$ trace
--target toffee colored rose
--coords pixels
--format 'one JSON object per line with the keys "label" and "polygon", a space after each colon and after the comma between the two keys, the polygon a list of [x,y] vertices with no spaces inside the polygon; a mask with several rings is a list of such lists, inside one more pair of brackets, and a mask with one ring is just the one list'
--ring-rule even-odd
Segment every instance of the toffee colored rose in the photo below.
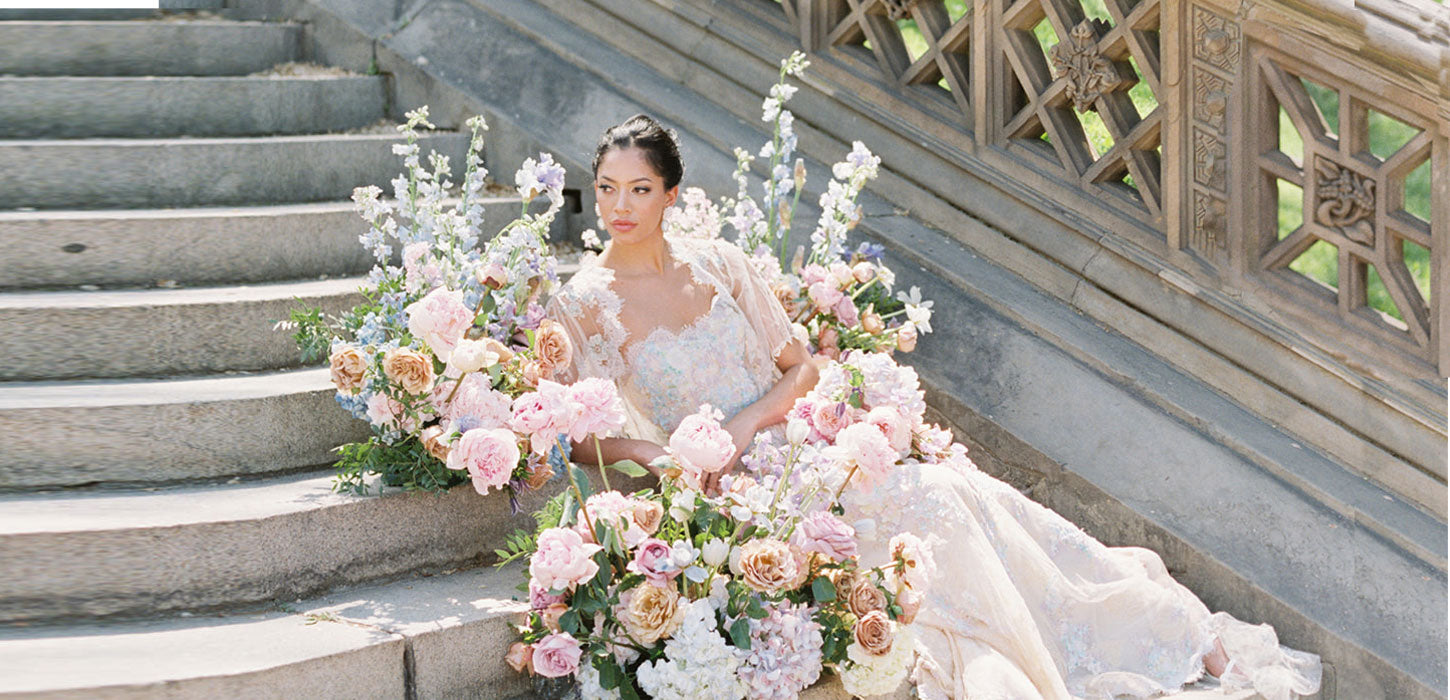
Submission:
{"label": "toffee colored rose", "polygon": [[558,632],[561,630],[559,621],[562,616],[569,611],[569,606],[560,602],[558,603],[552,603],[545,607],[540,613],[541,620],[546,627],[553,632]]}
{"label": "toffee colored rose", "polygon": [[537,461],[532,461],[528,467],[527,483],[530,489],[537,489],[541,488],[551,480],[554,475],[552,467],[545,462]]}
{"label": "toffee colored rose", "polygon": [[451,447],[442,441],[443,432],[442,428],[435,425],[424,429],[420,435],[422,443],[429,454],[447,465]]}
{"label": "toffee colored rose", "polygon": [[360,349],[355,346],[345,345],[334,351],[329,358],[331,379],[338,392],[355,396],[363,388],[367,366],[367,359]]}
{"label": "toffee colored rose", "polygon": [[907,323],[897,330],[896,336],[897,340],[897,349],[903,352],[908,353],[914,351],[918,338],[918,334],[914,324]]}
{"label": "toffee colored rose", "polygon": [[788,318],[793,320],[798,318],[805,309],[805,305],[799,298],[796,292],[793,291],[790,286],[782,283],[776,283],[771,289],[785,311]]}
{"label": "toffee colored rose", "polygon": [[533,646],[522,642],[514,642],[510,647],[506,655],[505,660],[516,672],[532,674],[532,660]]}
{"label": "toffee colored rose", "polygon": [[633,511],[633,519],[636,524],[649,535],[655,534],[659,529],[664,513],[664,508],[662,504],[649,500],[638,502]]}
{"label": "toffee colored rose", "polygon": [[868,653],[879,656],[890,652],[896,635],[895,623],[891,621],[885,612],[878,610],[870,612],[858,619],[854,629],[855,641]]}
{"label": "toffee colored rose", "polygon": [[642,644],[651,645],[673,634],[684,619],[684,606],[680,604],[680,596],[673,586],[660,587],[651,585],[642,585],[626,591],[622,597],[619,618],[631,637]]}
{"label": "toffee colored rose", "polygon": [[542,375],[552,376],[555,372],[568,366],[572,358],[572,348],[563,326],[551,319],[544,319],[535,333],[534,349]]}
{"label": "toffee colored rose", "polygon": [[435,377],[433,367],[432,359],[425,355],[409,348],[393,348],[385,353],[383,365],[385,375],[391,381],[397,384],[410,394],[423,394],[431,389]]}
{"label": "toffee colored rose", "polygon": [[499,362],[508,362],[515,354],[507,345],[491,337],[487,337],[481,340],[485,345],[485,349],[489,352],[496,354]]}
{"label": "toffee colored rose", "polygon": [[533,668],[538,675],[553,678],[561,677],[573,674],[578,668],[582,652],[579,642],[568,633],[560,632],[545,637],[534,646],[532,657]]}
{"label": "toffee colored rose", "polygon": [[789,588],[791,584],[801,578],[797,557],[786,543],[775,540],[752,540],[739,548],[740,556],[739,565],[741,578],[746,585],[755,590],[764,593],[773,593]]}
{"label": "toffee colored rose", "polygon": [[819,333],[817,343],[818,347],[823,353],[828,350],[833,350],[838,349],[839,339],[839,332],[832,326],[827,325],[822,327]]}
{"label": "toffee colored rose", "polygon": [[879,314],[873,311],[862,315],[860,320],[862,329],[868,333],[875,334],[881,333],[885,328],[884,322]]}
{"label": "toffee colored rose", "polygon": [[874,611],[882,611],[886,610],[887,600],[885,595],[868,577],[861,577],[853,581],[853,587],[846,594],[847,606],[854,616],[861,618]]}

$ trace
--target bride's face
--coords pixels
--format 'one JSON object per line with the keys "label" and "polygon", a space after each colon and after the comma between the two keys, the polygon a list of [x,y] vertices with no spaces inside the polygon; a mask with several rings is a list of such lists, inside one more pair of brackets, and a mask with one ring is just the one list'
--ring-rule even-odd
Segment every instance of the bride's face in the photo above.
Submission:
{"label": "bride's face", "polygon": [[663,212],[675,202],[678,187],[666,189],[662,177],[651,167],[643,151],[637,148],[611,149],[601,159],[595,180],[596,210],[612,239],[628,244],[634,244],[660,235]]}

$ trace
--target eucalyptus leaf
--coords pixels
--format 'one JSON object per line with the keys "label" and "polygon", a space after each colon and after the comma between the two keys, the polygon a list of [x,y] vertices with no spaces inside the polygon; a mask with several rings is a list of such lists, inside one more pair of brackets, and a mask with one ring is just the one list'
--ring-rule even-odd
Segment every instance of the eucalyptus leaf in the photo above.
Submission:
{"label": "eucalyptus leaf", "polygon": [[735,621],[730,627],[729,632],[732,640],[736,647],[745,650],[750,650],[751,646],[751,641],[749,631],[749,624],[747,619],[742,618]]}
{"label": "eucalyptus leaf", "polygon": [[594,494],[591,483],[586,473],[575,464],[569,463],[568,468],[570,473],[577,484],[580,491],[585,499]]}
{"label": "eucalyptus leaf", "polygon": [[607,468],[615,470],[631,477],[641,477],[649,474],[648,470],[634,461],[625,459],[607,466]]}
{"label": "eucalyptus leaf", "polygon": [[814,597],[817,602],[830,602],[835,600],[836,596],[835,588],[832,582],[825,576],[817,576],[812,583],[812,592]]}

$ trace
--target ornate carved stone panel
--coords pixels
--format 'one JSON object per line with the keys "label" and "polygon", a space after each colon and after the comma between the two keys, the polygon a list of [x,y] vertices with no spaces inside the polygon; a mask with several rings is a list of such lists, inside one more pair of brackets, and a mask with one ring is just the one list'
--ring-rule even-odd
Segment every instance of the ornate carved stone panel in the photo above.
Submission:
{"label": "ornate carved stone panel", "polygon": [[1227,109],[1229,86],[1228,81],[1201,67],[1195,66],[1193,73],[1193,115],[1196,120],[1211,127],[1222,135],[1225,131],[1225,117]]}
{"label": "ornate carved stone panel", "polygon": [[907,17],[910,13],[911,8],[915,5],[917,0],[884,0],[888,15],[893,20],[898,20]]}
{"label": "ornate carved stone panel", "polygon": [[1193,226],[1191,235],[1190,246],[1202,253],[1209,254],[1221,251],[1226,247],[1227,238],[1226,201],[1199,191],[1194,194]]}
{"label": "ornate carved stone panel", "polygon": [[1086,112],[1094,102],[1117,86],[1122,80],[1112,61],[1102,54],[1097,44],[1098,36],[1106,31],[1109,25],[1099,20],[1086,19],[1073,27],[1067,40],[1060,42],[1051,49],[1050,56],[1056,77],[1065,79],[1065,90],[1077,112]]}
{"label": "ornate carved stone panel", "polygon": [[1195,6],[1193,12],[1193,45],[1195,58],[1206,62],[1226,72],[1233,73],[1237,71],[1240,58],[1240,29],[1236,23],[1204,8]]}
{"label": "ornate carved stone panel", "polygon": [[1349,239],[1367,246],[1374,246],[1375,181],[1321,156],[1316,159],[1317,184],[1316,189],[1315,221],[1325,226],[1339,229]]}
{"label": "ornate carved stone panel", "polygon": [[1226,192],[1225,172],[1226,168],[1226,145],[1219,137],[1199,128],[1194,128],[1194,182],[1210,188],[1220,193]]}

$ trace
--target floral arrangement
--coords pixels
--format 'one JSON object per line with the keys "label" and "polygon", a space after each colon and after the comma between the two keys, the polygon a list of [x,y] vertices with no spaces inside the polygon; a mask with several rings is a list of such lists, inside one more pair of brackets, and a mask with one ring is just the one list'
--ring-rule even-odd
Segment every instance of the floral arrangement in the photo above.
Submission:
{"label": "floral arrangement", "polygon": [[[559,394],[572,392],[574,406],[597,399],[600,389],[588,384],[567,389],[550,381],[556,370],[569,362],[571,352],[563,328],[544,318],[543,302],[558,280],[555,259],[547,243],[547,230],[562,201],[564,171],[547,153],[525,161],[514,178],[523,203],[520,215],[479,247],[483,217],[481,198],[488,174],[479,157],[486,125],[480,116],[466,121],[471,134],[463,181],[452,207],[445,206],[453,187],[449,157],[430,152],[428,169],[422,166],[417,142],[418,128],[432,128],[426,106],[407,114],[407,122],[398,127],[406,142],[392,147],[406,168],[392,183],[394,199],[383,200],[378,186],[355,189],[356,208],[370,228],[359,239],[377,259],[362,290],[364,302],[334,318],[316,309],[294,309],[289,322],[306,362],[327,356],[338,403],[374,428],[369,441],[341,446],[335,489],[366,493],[365,476],[380,473],[384,484],[410,489],[443,490],[469,479],[479,493],[502,488],[514,498],[520,490],[542,486],[564,464],[568,444],[540,431],[553,423],[539,412],[558,409]],[[549,201],[546,211],[531,215],[528,204],[541,196]],[[401,266],[394,265],[394,243],[401,247]]]}
{"label": "floral arrangement", "polygon": [[747,460],[751,472],[722,477],[722,494],[713,497],[700,491],[701,478],[726,467],[735,449],[718,411],[707,405],[685,419],[669,438],[668,456],[656,461],[666,472],[658,491],[590,493],[587,476],[571,466],[571,488],[536,515],[540,525],[532,537],[519,539],[499,564],[527,557],[529,613],[506,659],[516,670],[550,678],[574,676],[585,698],[792,698],[817,681],[824,667],[836,668],[850,693],[887,693],[906,678],[915,657],[911,627],[935,568],[928,546],[909,532],[892,537],[890,560],[875,568],[860,565],[854,528],[842,520],[838,501],[849,484],[868,489],[884,461],[896,461],[884,431],[871,422],[858,423],[876,436],[855,438],[855,429],[844,431],[833,444],[811,440],[818,431],[807,420],[791,420],[785,443],[775,444],[764,432]]}
{"label": "floral arrangement", "polygon": [[[883,247],[866,242],[853,250],[846,249],[845,236],[862,218],[857,200],[864,185],[878,175],[880,159],[858,140],[844,161],[833,164],[831,181],[819,201],[821,214],[810,236],[811,244],[808,256],[802,245],[787,262],[785,248],[807,172],[802,158],[790,163],[797,143],[793,113],[783,107],[797,90],[786,79],[800,76],[809,63],[799,51],[782,61],[778,78],[762,105],[762,121],[773,122],[773,137],[754,155],[742,148],[735,148],[737,194],[716,204],[700,188],[687,188],[681,195],[682,207],[667,210],[664,224],[666,235],[717,238],[727,222],[736,232],[734,240],[769,281],[802,339],[820,354],[833,358],[850,349],[911,352],[921,334],[929,333],[932,301],[922,301],[917,288],[891,296],[896,275],[882,263]],[[756,158],[767,160],[762,206],[749,193],[747,174]]]}

